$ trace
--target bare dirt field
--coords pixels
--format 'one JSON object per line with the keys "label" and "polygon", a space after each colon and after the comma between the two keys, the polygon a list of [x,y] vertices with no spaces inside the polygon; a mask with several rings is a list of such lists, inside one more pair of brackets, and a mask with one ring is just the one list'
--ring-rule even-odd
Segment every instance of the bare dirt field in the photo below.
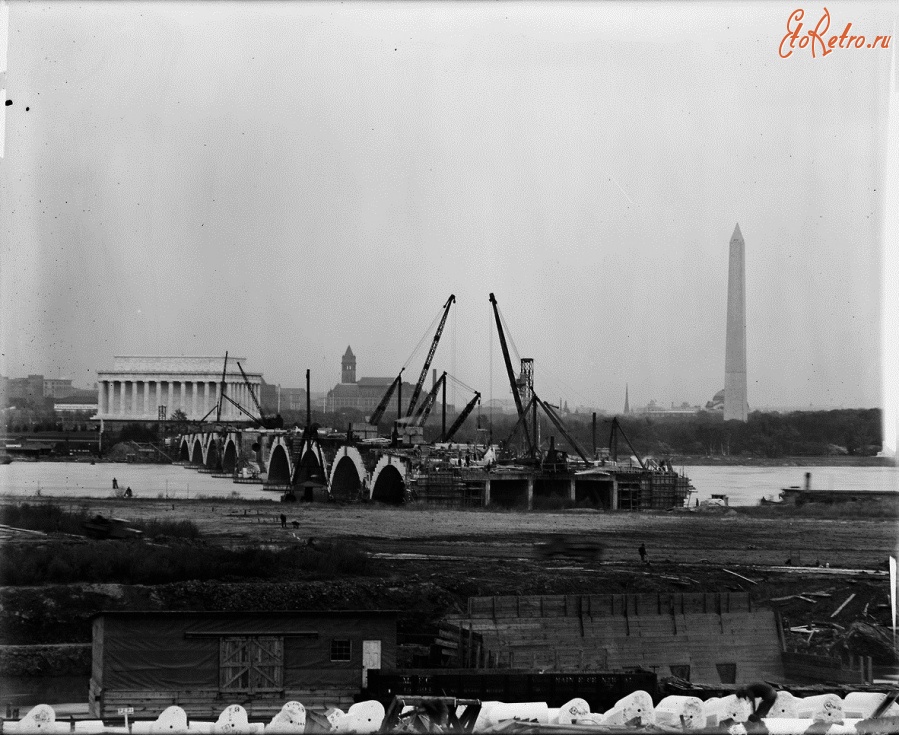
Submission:
{"label": "bare dirt field", "polygon": [[[756,516],[735,511],[605,512],[582,511],[530,512],[438,509],[420,505],[398,508],[369,504],[348,505],[234,501],[135,499],[55,500],[57,505],[130,520],[192,520],[208,542],[229,546],[259,543],[288,546],[310,539],[354,539],[372,551],[387,554],[419,554],[486,559],[527,559],[535,556],[535,545],[559,533],[595,540],[605,546],[605,562],[639,562],[638,547],[645,543],[649,561],[686,564],[782,566],[789,560],[795,566],[829,565],[833,568],[883,569],[888,556],[897,552],[897,526],[890,519],[869,519]],[[287,515],[287,528],[281,528],[280,514]]]}

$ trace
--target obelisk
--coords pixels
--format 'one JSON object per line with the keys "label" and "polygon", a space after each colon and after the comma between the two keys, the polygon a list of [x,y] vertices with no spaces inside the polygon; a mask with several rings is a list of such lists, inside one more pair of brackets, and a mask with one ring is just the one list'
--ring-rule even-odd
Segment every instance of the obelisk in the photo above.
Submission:
{"label": "obelisk", "polygon": [[745,263],[744,242],[738,223],[730,241],[725,368],[724,420],[732,420],[747,421],[748,410],[747,395],[746,340],[745,297]]}

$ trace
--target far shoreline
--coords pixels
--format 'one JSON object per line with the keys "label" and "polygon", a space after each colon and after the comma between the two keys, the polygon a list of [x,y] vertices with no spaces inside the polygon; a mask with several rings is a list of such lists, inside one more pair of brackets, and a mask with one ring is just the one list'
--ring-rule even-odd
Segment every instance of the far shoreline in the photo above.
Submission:
{"label": "far shoreline", "polygon": [[671,459],[672,464],[678,466],[700,466],[797,467],[896,467],[896,460],[892,458],[872,456],[847,456],[843,455],[829,456],[808,456],[769,458],[741,456],[689,456],[673,455]]}

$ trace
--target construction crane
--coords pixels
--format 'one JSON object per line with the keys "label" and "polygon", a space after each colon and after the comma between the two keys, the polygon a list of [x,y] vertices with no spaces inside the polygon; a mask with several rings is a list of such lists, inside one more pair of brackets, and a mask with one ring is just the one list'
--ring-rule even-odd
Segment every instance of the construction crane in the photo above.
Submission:
{"label": "construction crane", "polygon": [[585,452],[570,433],[566,429],[561,419],[556,413],[553,407],[540,399],[535,393],[533,398],[543,409],[550,420],[586,464],[591,464]]}
{"label": "construction crane", "polygon": [[264,428],[266,425],[266,420],[262,409],[256,397],[255,392],[240,363],[238,361],[237,365],[242,376],[245,384],[258,412],[259,416],[257,420]]}
{"label": "construction crane", "polygon": [[535,448],[527,428],[527,419],[518,386],[518,382],[513,369],[498,307],[494,294],[490,293],[489,300],[493,307],[494,314],[501,348],[508,378],[519,418],[519,422],[525,426],[524,432],[527,442],[530,455],[535,456]]}
{"label": "construction crane", "polygon": [[443,307],[444,311],[440,322],[435,333],[434,337],[420,375],[411,395],[406,415],[408,417],[412,415],[420,394],[444,328],[451,306],[455,301],[455,297],[452,293]]}
{"label": "construction crane", "polygon": [[459,415],[451,427],[441,439],[441,442],[450,442],[455,434],[464,423],[473,410],[480,399],[481,395],[479,392],[475,392],[474,396]]}
{"label": "construction crane", "polygon": [[609,448],[613,461],[617,461],[618,455],[618,450],[617,433],[620,433],[625,440],[642,469],[646,469],[646,465],[629,440],[616,416],[612,418],[609,444]]}
{"label": "construction crane", "polygon": [[417,426],[424,426],[433,407],[436,401],[436,397],[441,387],[445,385],[447,374],[445,371],[434,384],[430,392],[425,397],[415,414],[412,425]]}
{"label": "construction crane", "polygon": [[222,408],[222,404],[225,394],[228,357],[228,352],[226,351],[222,376],[220,386],[219,399],[216,408],[216,423],[219,423],[221,419]]}
{"label": "construction crane", "polygon": [[393,394],[401,383],[404,367],[394,380],[388,389],[368,421],[371,426],[377,426],[381,419]]}

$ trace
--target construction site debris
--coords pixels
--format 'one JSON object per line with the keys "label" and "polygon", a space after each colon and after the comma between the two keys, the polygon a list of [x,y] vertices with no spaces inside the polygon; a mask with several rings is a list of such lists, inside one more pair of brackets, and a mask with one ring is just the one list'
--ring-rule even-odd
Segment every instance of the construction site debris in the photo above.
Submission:
{"label": "construction site debris", "polygon": [[744,576],[730,570],[723,568],[722,569],[723,572],[730,574],[739,578],[756,586],[758,583],[757,581],[750,579]]}
{"label": "construction site debris", "polygon": [[856,593],[852,593],[830,616],[832,618],[841,612],[851,600],[855,598]]}

